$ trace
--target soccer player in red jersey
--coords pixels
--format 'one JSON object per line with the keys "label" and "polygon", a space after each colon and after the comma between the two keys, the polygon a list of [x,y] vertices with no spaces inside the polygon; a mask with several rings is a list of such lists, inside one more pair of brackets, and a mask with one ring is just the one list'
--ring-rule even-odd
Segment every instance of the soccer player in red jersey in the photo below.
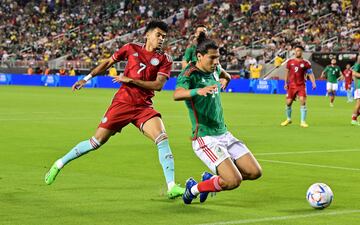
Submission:
{"label": "soccer player in red jersey", "polygon": [[73,85],[72,89],[75,90],[81,89],[89,79],[103,73],[114,64],[122,60],[128,60],[123,76],[115,77],[113,81],[122,83],[122,85],[114,97],[110,106],[106,112],[93,137],[78,144],[69,152],[64,156],[55,162],[45,177],[45,182],[50,185],[55,179],[57,175],[64,166],[71,161],[89,152],[98,148],[107,142],[110,137],[118,132],[130,123],[138,127],[140,131],[157,145],[159,157],[168,186],[168,198],[174,198],[182,195],[185,189],[175,184],[174,173],[174,161],[163,122],[162,122],[160,113],[155,110],[152,106],[152,98],[154,95],[154,91],[160,91],[169,77],[172,64],[172,58],[161,50],[164,41],[168,30],[167,24],[161,21],[151,21],[147,26],[145,30],[146,44],[130,43],[123,46],[107,59],[98,66],[87,76]]}
{"label": "soccer player in red jersey", "polygon": [[301,46],[295,46],[295,58],[290,59],[287,63],[287,72],[285,76],[285,83],[284,88],[287,92],[286,99],[286,113],[287,119],[281,123],[281,126],[286,126],[292,123],[291,116],[292,109],[291,107],[294,100],[299,96],[300,103],[301,121],[300,126],[304,128],[309,127],[305,120],[307,111],[306,104],[306,80],[305,76],[308,75],[312,83],[312,88],[315,89],[316,87],[315,78],[311,68],[311,63],[307,60],[303,59],[302,54],[305,49]]}
{"label": "soccer player in red jersey", "polygon": [[352,87],[351,87],[353,80],[353,76],[350,63],[349,65],[348,63],[346,66],[346,68],[343,72],[343,74],[345,82],[345,89],[347,92],[347,102],[352,102],[353,100],[352,91]]}

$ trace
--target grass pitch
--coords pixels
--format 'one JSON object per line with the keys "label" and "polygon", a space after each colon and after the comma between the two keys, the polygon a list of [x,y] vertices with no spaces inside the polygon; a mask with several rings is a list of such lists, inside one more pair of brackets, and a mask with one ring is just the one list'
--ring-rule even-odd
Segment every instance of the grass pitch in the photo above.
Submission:
{"label": "grass pitch", "polygon": [[[92,136],[115,91],[111,89],[86,89],[73,93],[67,88],[0,86],[0,225],[97,224],[101,225],[120,224],[158,224],[165,225],[212,224],[216,225],[229,224],[360,224],[360,168],[359,127],[349,126],[353,104],[347,104],[344,97],[336,98],[334,108],[329,107],[327,97],[308,96],[308,129],[299,128],[299,103],[295,102],[293,109],[293,124],[288,127],[280,127],[280,122],[284,120],[284,96],[225,93],[222,96],[226,122],[229,129],[234,135],[245,142],[255,155],[263,168],[263,176],[260,180],[243,182],[240,188],[229,192],[223,192],[201,204],[196,199],[192,205],[184,205],[181,199],[169,200],[165,197],[166,188],[155,145],[130,124],[100,149],[72,162],[63,169],[52,186],[47,186],[43,179],[52,162],[66,153],[79,142]],[[187,110],[183,102],[173,102],[171,92],[159,92],[154,99],[155,108],[162,113],[175,160],[177,182],[183,184],[190,175],[199,181],[201,172],[207,169],[192,151],[190,140],[190,123]],[[314,182],[326,182],[334,191],[334,200],[331,206],[324,210],[313,210],[305,200],[305,191]]]}

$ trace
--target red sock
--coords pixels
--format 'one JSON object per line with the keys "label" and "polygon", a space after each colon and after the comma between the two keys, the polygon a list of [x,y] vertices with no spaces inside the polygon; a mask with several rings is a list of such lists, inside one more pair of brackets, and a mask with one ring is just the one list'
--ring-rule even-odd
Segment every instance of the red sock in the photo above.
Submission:
{"label": "red sock", "polygon": [[199,192],[218,192],[222,190],[221,185],[220,187],[219,181],[220,177],[218,176],[213,176],[211,179],[198,183],[198,188]]}
{"label": "red sock", "polygon": [[353,114],[352,116],[352,120],[357,120],[358,114]]}

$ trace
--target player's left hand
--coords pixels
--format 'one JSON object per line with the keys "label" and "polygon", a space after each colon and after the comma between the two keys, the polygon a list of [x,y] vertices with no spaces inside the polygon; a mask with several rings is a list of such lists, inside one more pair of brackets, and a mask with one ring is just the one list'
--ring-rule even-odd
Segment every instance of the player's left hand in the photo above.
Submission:
{"label": "player's left hand", "polygon": [[126,76],[122,76],[124,75],[120,76],[114,77],[112,81],[114,82],[112,83],[128,83],[132,82],[132,79]]}
{"label": "player's left hand", "polygon": [[224,78],[220,78],[219,81],[221,84],[221,89],[224,90],[225,90],[229,83],[229,80],[228,80]]}

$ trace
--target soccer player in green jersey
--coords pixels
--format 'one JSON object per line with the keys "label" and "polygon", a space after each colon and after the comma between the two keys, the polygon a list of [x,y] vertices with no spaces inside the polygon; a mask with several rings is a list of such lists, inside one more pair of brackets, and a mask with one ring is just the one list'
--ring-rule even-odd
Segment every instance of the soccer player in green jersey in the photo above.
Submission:
{"label": "soccer player in green jersey", "polygon": [[360,54],[357,59],[357,61],[353,67],[352,70],[355,83],[355,93],[354,91],[355,106],[353,112],[351,124],[360,126],[360,124],[357,120],[358,115],[359,117],[360,111]]}
{"label": "soccer player in green jersey", "polygon": [[197,59],[196,64],[191,63],[182,71],[177,80],[177,85],[173,96],[175,101],[184,100],[188,109],[192,127],[192,146],[195,153],[215,175],[204,172],[201,183],[197,183],[193,178],[189,178],[186,183],[186,189],[183,198],[185,204],[190,204],[195,197],[200,194],[200,202],[204,202],[209,192],[218,192],[224,190],[231,190],[237,188],[243,180],[254,180],[259,178],[262,173],[262,169],[257,161],[245,144],[237,139],[228,131],[224,121],[223,110],[220,95],[220,89],[224,89],[230,81],[231,75],[222,73],[219,66],[219,59],[220,55],[218,46],[215,42],[199,35],[196,51]]}
{"label": "soccer player in green jersey", "polygon": [[197,38],[199,37],[200,33],[204,33],[206,37],[207,35],[207,29],[205,25],[201,24],[200,24],[196,26],[194,36],[189,47],[186,48],[185,53],[183,57],[182,65],[182,69],[183,69],[191,62],[195,62],[197,61],[196,52]]}
{"label": "soccer player in green jersey", "polygon": [[343,76],[341,69],[338,65],[335,64],[337,63],[336,59],[332,59],[331,61],[331,65],[326,66],[326,67],[322,73],[321,76],[323,79],[324,77],[327,79],[326,90],[327,88],[327,93],[330,98],[330,107],[334,107],[334,103],[336,92],[338,89],[338,79]]}

